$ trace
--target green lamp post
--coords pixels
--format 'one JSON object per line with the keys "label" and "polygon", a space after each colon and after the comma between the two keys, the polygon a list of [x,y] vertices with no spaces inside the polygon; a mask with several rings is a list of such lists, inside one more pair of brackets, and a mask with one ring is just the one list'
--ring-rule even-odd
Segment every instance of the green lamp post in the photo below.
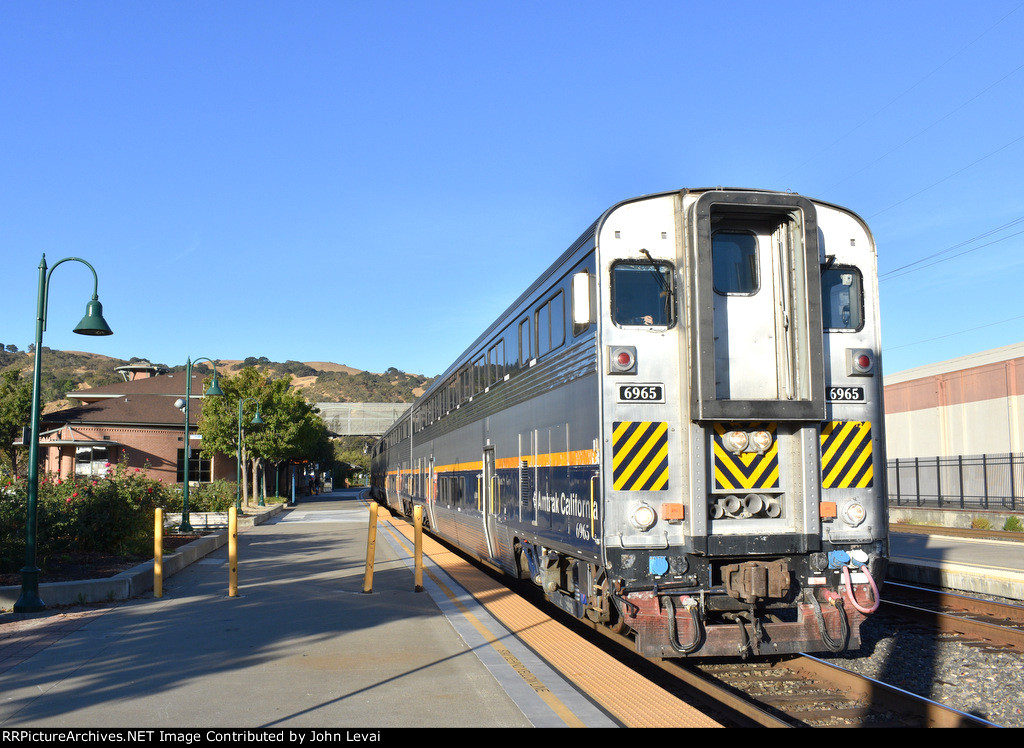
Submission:
{"label": "green lamp post", "polygon": [[190,533],[193,529],[189,520],[189,471],[191,450],[190,445],[189,401],[191,396],[192,368],[195,363],[209,361],[214,368],[214,373],[212,383],[205,393],[206,396],[223,396],[223,392],[219,386],[216,368],[216,362],[208,358],[201,358],[194,361],[188,358],[186,368],[186,393],[183,406],[185,419],[184,434],[183,495],[182,520],[178,530],[183,533]]}
{"label": "green lamp post", "polygon": [[[259,399],[257,398],[239,398],[238,405],[238,429],[236,459],[236,510],[241,510],[241,456],[243,403],[250,401]],[[257,402],[256,414],[250,423],[253,425],[262,425],[263,423],[260,413],[259,403]],[[261,494],[259,501],[260,506],[265,505]]]}
{"label": "green lamp post", "polygon": [[92,272],[94,279],[94,291],[92,300],[87,303],[86,314],[74,329],[75,333],[93,336],[104,336],[113,334],[102,315],[102,306],[98,299],[98,277],[92,265],[85,260],[75,257],[64,258],[48,269],[44,253],[39,266],[39,277],[35,339],[28,472],[26,538],[26,561],[22,572],[22,586],[20,596],[14,607],[14,612],[37,612],[46,608],[38,593],[39,570],[36,565],[36,528],[38,493],[38,461],[41,401],[40,395],[42,336],[45,329],[50,277],[55,269],[64,262],[76,261],[86,265]]}

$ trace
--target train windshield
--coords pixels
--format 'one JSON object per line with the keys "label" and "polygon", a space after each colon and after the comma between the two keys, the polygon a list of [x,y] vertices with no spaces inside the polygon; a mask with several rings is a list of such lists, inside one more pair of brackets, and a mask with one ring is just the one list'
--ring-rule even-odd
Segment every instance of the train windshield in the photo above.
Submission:
{"label": "train windshield", "polygon": [[612,313],[614,322],[621,326],[669,326],[674,322],[673,273],[671,264],[649,261],[617,263],[612,269]]}
{"label": "train windshield", "polygon": [[821,277],[822,295],[823,329],[828,330],[839,330],[856,331],[863,326],[863,297],[861,276],[857,268],[845,267],[832,267],[824,272]]}

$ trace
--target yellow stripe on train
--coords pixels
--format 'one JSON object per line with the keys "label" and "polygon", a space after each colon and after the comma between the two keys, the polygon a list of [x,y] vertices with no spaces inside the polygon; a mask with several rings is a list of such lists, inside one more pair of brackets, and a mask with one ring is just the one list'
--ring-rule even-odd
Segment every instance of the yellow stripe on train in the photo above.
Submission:
{"label": "yellow stripe on train", "polygon": [[613,426],[612,445],[613,489],[623,491],[654,490],[667,490],[669,478],[668,443],[668,426],[666,422],[615,422]]}
{"label": "yellow stripe on train", "polygon": [[824,424],[821,433],[822,488],[866,488],[873,486],[872,438],[870,422],[850,422],[834,421]]}

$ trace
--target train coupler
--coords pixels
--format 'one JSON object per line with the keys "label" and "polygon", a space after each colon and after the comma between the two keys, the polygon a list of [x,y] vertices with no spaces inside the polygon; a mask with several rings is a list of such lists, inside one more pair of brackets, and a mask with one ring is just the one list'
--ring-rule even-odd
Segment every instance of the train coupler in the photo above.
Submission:
{"label": "train coupler", "polygon": [[783,599],[789,594],[792,583],[793,572],[785,559],[771,562],[752,561],[723,566],[721,571],[726,590],[731,597],[750,604],[769,599]]}

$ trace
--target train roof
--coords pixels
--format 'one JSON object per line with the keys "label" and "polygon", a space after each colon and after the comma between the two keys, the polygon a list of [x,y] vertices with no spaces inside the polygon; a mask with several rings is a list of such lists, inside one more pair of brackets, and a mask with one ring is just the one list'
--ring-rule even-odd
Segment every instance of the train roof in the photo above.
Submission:
{"label": "train roof", "polygon": [[[716,186],[701,188],[682,188],[645,194],[622,200],[609,207],[518,297],[475,339],[431,385],[416,402],[428,397],[439,387],[470,357],[475,350],[498,330],[504,326],[522,304],[541,288],[546,285],[551,277],[566,266],[569,261],[581,248],[594,241],[601,226],[612,212],[630,203],[673,195],[700,194],[717,191],[730,192],[756,192],[772,194],[799,194],[789,191],[785,191],[751,188],[737,188]],[[807,198],[816,204],[835,208],[852,214],[864,225],[864,220],[844,207],[812,198]]]}

